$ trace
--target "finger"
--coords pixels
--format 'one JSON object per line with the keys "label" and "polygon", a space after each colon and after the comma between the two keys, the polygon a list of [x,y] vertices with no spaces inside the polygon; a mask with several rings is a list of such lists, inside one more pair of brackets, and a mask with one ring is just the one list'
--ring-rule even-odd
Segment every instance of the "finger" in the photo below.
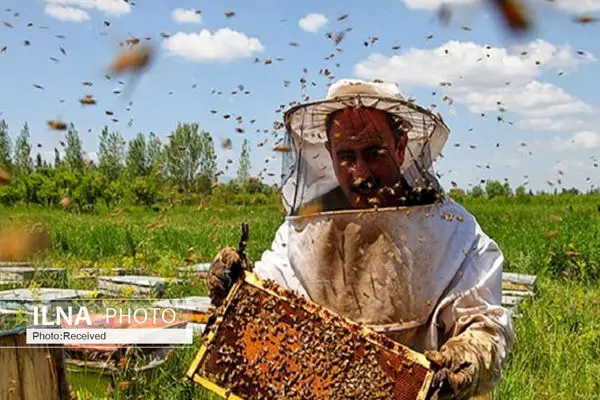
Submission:
{"label": "finger", "polygon": [[446,362],[446,358],[443,356],[441,352],[428,350],[426,352],[425,350],[425,355],[428,360],[440,366],[445,366]]}
{"label": "finger", "polygon": [[454,393],[457,400],[465,399],[469,399],[474,392],[474,382],[473,375],[472,371],[464,370],[457,373],[450,373],[448,376],[448,381]]}
{"label": "finger", "polygon": [[225,265],[229,267],[241,261],[240,257],[236,250],[232,248],[226,248],[221,251],[219,259]]}
{"label": "finger", "polygon": [[442,386],[444,381],[447,380],[447,376],[448,372],[445,368],[436,372],[432,380],[432,386],[438,388]]}
{"label": "finger", "polygon": [[209,288],[213,289],[214,290],[220,290],[224,291],[225,289],[225,284],[222,279],[220,279],[217,275],[213,275],[208,278],[208,282]]}
{"label": "finger", "polygon": [[439,389],[435,389],[431,391],[430,391],[427,396],[426,399],[429,400],[440,400],[439,395]]}

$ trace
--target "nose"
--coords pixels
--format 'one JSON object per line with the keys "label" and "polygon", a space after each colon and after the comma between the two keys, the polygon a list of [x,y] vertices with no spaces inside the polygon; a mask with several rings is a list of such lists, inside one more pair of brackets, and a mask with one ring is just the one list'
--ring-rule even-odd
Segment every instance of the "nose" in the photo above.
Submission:
{"label": "nose", "polygon": [[359,157],[357,161],[355,162],[353,174],[355,179],[356,178],[368,178],[370,175],[370,173],[368,165],[364,160],[362,157]]}
{"label": "nose", "polygon": [[369,189],[372,185],[372,175],[370,171],[369,165],[360,157],[356,162],[353,169],[353,174],[352,174],[354,185],[360,188]]}

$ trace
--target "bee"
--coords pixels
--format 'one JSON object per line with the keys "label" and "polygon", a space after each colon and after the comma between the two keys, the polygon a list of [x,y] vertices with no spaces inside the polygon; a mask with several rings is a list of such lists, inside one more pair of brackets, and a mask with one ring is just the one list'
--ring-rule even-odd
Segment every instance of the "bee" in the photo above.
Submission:
{"label": "bee", "polygon": [[531,29],[532,23],[529,13],[522,1],[516,0],[492,0],[492,2],[498,9],[505,23],[512,32],[525,32]]}
{"label": "bee", "polygon": [[598,18],[597,18],[593,16],[582,15],[577,17],[573,20],[577,23],[583,24],[594,23],[598,21]]}
{"label": "bee", "polygon": [[0,186],[3,186],[11,183],[11,175],[7,172],[1,169],[0,170]]}
{"label": "bee", "polygon": [[50,129],[57,130],[66,130],[67,126],[68,125],[64,122],[59,120],[51,120],[47,122],[47,123]]}
{"label": "bee", "polygon": [[127,50],[119,55],[113,62],[110,67],[110,74],[118,74],[127,71],[139,71],[148,65],[152,58],[153,54],[151,48],[147,46],[137,46]]}
{"label": "bee", "polygon": [[291,150],[290,146],[281,144],[277,145],[273,148],[273,151],[280,152],[284,152],[286,153],[291,151]]}
{"label": "bee", "polygon": [[132,47],[136,45],[140,42],[140,39],[135,37],[131,37],[126,40],[126,43]]}
{"label": "bee", "polygon": [[448,4],[442,3],[439,8],[437,12],[437,16],[439,21],[444,25],[448,25],[452,17],[452,11]]}
{"label": "bee", "polygon": [[83,98],[79,99],[79,102],[83,105],[94,105],[96,104],[96,100],[94,99],[93,95],[87,95]]}

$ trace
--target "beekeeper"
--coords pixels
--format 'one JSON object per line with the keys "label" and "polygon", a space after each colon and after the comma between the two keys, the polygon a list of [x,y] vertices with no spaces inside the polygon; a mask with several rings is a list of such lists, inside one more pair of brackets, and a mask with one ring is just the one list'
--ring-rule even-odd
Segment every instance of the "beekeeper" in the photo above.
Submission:
{"label": "beekeeper", "polygon": [[[498,383],[505,357],[515,341],[510,314],[501,305],[503,255],[497,244],[484,233],[473,216],[445,195],[432,170],[432,163],[439,155],[450,132],[441,117],[404,99],[396,85],[345,79],[331,85],[326,99],[296,106],[285,113],[286,141],[291,150],[284,160],[283,199],[288,215],[276,234],[272,245],[254,265],[254,271],[260,278],[273,280],[350,319],[363,324],[419,352],[442,367],[434,377],[435,398],[465,399],[488,392]],[[211,297],[216,305],[221,304],[233,282],[231,272],[243,263],[233,247],[221,250],[211,265],[208,279]]]}

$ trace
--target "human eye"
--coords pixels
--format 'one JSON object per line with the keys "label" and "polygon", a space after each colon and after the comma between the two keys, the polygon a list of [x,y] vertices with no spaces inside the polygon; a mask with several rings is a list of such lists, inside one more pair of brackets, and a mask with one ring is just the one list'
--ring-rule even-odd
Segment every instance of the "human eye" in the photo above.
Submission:
{"label": "human eye", "polygon": [[366,150],[365,153],[366,158],[373,160],[383,156],[387,154],[387,150],[385,148],[379,147],[373,147]]}
{"label": "human eye", "polygon": [[351,152],[342,152],[338,153],[338,160],[340,161],[340,165],[345,166],[350,165],[348,164],[353,164],[355,159],[354,154]]}

